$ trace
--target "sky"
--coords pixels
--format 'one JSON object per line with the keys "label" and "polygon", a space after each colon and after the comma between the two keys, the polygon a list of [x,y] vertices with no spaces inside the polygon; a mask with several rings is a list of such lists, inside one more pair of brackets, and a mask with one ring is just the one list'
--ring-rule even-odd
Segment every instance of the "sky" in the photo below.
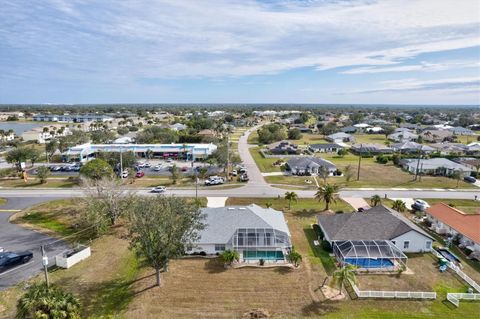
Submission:
{"label": "sky", "polygon": [[69,104],[110,103],[315,103],[362,104],[480,104],[480,0],[361,0],[357,1],[337,0],[233,0],[229,1],[209,0],[131,0],[2,0],[0,11],[0,103],[65,103]]}

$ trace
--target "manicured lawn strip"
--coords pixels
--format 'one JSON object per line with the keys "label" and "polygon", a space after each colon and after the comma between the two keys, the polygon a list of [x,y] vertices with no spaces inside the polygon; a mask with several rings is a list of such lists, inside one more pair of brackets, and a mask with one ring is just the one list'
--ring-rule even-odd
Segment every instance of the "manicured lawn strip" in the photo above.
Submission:
{"label": "manicured lawn strip", "polygon": [[280,172],[281,170],[279,166],[273,166],[272,164],[275,162],[279,160],[280,159],[274,158],[264,158],[262,155],[259,151],[260,148],[250,148],[249,150],[254,160],[261,172]]}
{"label": "manicured lawn strip", "polygon": [[3,198],[0,198],[0,206],[2,206],[6,204],[7,203],[7,199]]}
{"label": "manicured lawn strip", "polygon": [[47,183],[41,184],[39,180],[30,177],[26,183],[23,179],[16,179],[0,180],[0,186],[4,187],[25,188],[37,187],[48,188],[70,188],[78,185],[76,181],[71,179],[65,178],[49,178]]}
{"label": "manicured lawn strip", "polygon": [[[316,189],[317,187],[313,177],[303,176],[304,177],[294,176],[286,176],[281,175],[277,176],[266,176],[264,177],[266,181],[270,184],[282,184],[296,186],[302,186],[303,188]],[[306,180],[313,181],[310,184],[305,182]]]}
{"label": "manicured lawn strip", "polygon": [[311,251],[314,257],[318,258],[320,260],[323,267],[328,275],[331,276],[336,268],[335,262],[333,258],[329,254],[329,252],[324,250],[320,245],[316,246],[313,242],[318,239],[315,232],[311,227],[304,228],[304,232],[310,246]]}
{"label": "manicured lawn strip", "polygon": [[252,132],[248,137],[247,142],[249,144],[258,144],[258,135],[257,131]]}

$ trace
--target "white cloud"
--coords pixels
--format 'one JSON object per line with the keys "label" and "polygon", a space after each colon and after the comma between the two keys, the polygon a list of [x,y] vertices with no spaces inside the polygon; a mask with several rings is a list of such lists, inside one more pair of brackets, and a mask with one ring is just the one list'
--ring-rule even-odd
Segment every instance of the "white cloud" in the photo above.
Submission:
{"label": "white cloud", "polygon": [[425,71],[429,72],[442,71],[454,69],[473,68],[480,68],[480,61],[471,60],[467,60],[463,61],[456,60],[454,61],[445,61],[437,63],[432,63],[424,61],[418,64],[399,65],[382,67],[376,66],[370,66],[353,68],[339,73],[346,74],[370,74],[375,73],[398,72]]}
{"label": "white cloud", "polygon": [[[456,0],[402,0],[350,2],[329,1],[262,3],[248,0],[226,1],[215,0],[149,1],[124,1],[50,0],[50,8],[39,0],[27,5],[11,0],[0,13],[0,49],[26,54],[34,73],[36,63],[45,65],[53,71],[63,69],[70,77],[73,71],[80,77],[87,75],[100,79],[121,81],[130,78],[179,78],[226,77],[276,73],[302,67],[312,67],[323,70],[339,67],[365,65],[370,67],[353,69],[349,72],[382,72],[381,65],[387,72],[425,70],[434,67],[426,65],[414,67],[396,66],[400,60],[413,57],[422,53],[465,48],[480,45],[478,33],[479,21],[479,2],[475,0],[464,0],[460,6]],[[7,68],[16,69],[23,66],[6,62]]]}

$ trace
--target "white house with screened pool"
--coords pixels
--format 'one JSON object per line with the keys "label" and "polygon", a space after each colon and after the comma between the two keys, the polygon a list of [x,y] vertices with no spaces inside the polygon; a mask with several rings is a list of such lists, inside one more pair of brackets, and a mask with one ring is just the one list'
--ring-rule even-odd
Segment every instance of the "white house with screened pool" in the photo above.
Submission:
{"label": "white house with screened pool", "polygon": [[406,266],[407,260],[405,253],[414,253],[431,252],[433,238],[398,212],[380,204],[363,212],[328,215],[318,215],[317,220],[325,240],[329,242],[337,261],[342,264],[351,264],[361,269],[394,270]]}
{"label": "white house with screened pool", "polygon": [[291,246],[290,233],[285,219],[282,212],[269,208],[263,208],[257,205],[253,204],[248,206],[234,206],[211,208],[205,208],[201,210],[205,215],[205,229],[200,232],[200,238],[188,253],[198,252],[204,252],[210,255],[215,254],[219,254],[226,250],[234,250],[238,252],[240,256],[240,262],[251,263],[255,263],[262,259],[268,263],[285,263],[285,256],[290,252]]}

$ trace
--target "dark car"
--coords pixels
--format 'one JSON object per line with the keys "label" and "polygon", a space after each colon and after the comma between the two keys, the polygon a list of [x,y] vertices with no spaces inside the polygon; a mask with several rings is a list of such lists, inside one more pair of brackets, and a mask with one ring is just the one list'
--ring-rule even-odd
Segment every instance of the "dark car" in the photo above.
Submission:
{"label": "dark car", "polygon": [[0,253],[0,273],[19,265],[24,264],[30,261],[33,257],[33,253],[29,251],[23,251],[19,252],[4,252]]}
{"label": "dark car", "polygon": [[476,178],[475,178],[472,176],[465,176],[464,179],[465,182],[471,183],[475,183],[477,181]]}

